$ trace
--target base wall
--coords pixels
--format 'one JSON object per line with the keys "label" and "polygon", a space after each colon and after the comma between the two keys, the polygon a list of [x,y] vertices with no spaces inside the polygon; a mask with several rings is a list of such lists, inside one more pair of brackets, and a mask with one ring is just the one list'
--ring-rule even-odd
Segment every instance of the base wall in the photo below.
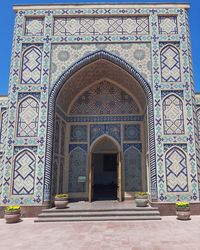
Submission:
{"label": "base wall", "polygon": [[[176,215],[176,212],[175,203],[158,203],[154,202],[149,204],[153,207],[158,207],[161,216],[165,216]],[[200,215],[200,202],[198,203],[190,203],[191,216],[192,215]]]}
{"label": "base wall", "polygon": [[[158,203],[154,202],[149,204],[153,207],[158,207],[161,216],[169,216],[176,215],[176,212],[175,203]],[[48,206],[42,205],[44,206],[21,206],[21,213],[22,217],[36,217],[41,213],[42,209],[44,209],[52,206]],[[200,202],[198,203],[191,203],[190,205],[191,215],[200,215]],[[4,218],[4,214],[5,206],[0,206],[0,218]],[[128,200],[130,199],[125,199]],[[73,201],[75,201],[74,199]]]}
{"label": "base wall", "polygon": [[[42,210],[43,209],[48,207],[45,206],[21,206],[21,216],[24,217],[37,217],[39,213],[40,214]],[[6,207],[4,206],[0,206],[0,218],[3,218],[4,216],[4,211]]]}

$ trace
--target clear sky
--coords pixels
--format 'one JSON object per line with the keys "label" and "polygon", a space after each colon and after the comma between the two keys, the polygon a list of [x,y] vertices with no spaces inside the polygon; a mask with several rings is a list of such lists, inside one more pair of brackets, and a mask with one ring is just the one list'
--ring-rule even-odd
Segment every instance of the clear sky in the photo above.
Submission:
{"label": "clear sky", "polygon": [[54,3],[110,3],[115,2],[124,3],[133,2],[131,3],[138,2],[166,2],[189,3],[191,4],[190,15],[190,25],[192,46],[193,56],[193,61],[195,84],[195,90],[200,92],[200,40],[200,0],[189,0],[191,1],[183,0],[179,1],[177,0],[169,1],[156,0],[150,1],[152,0],[143,1],[145,0],[124,0],[126,1],[113,0],[107,1],[103,0],[87,1],[81,0],[83,1],[75,0],[64,0],[66,1],[60,0],[0,0],[0,95],[7,95],[8,90],[9,72],[10,68],[11,50],[13,33],[14,23],[14,13],[12,9],[12,5],[23,4],[31,4]]}

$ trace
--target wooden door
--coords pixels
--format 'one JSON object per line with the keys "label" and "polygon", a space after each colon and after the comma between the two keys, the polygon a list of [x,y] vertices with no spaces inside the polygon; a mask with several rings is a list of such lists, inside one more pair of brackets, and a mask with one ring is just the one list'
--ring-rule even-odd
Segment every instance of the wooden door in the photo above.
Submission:
{"label": "wooden door", "polygon": [[89,202],[92,202],[93,200],[93,181],[94,177],[93,179],[94,173],[94,154],[90,153],[89,166]]}
{"label": "wooden door", "polygon": [[117,198],[119,202],[122,202],[122,169],[121,156],[121,152],[119,152],[117,156],[117,165],[118,163],[117,168]]}

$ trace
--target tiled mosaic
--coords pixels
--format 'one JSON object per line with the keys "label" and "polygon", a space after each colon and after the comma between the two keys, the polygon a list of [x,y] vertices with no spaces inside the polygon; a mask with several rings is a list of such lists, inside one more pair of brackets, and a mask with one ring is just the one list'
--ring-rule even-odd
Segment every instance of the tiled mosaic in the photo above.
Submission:
{"label": "tiled mosaic", "polygon": [[147,40],[145,44],[140,42],[136,43],[120,43],[122,44],[114,43],[105,43],[83,44],[79,43],[71,44],[52,44],[51,53],[51,70],[50,74],[51,76],[51,80],[50,84],[54,84],[56,80],[60,77],[63,72],[65,71],[76,62],[78,58],[84,57],[96,51],[102,50],[107,51],[127,61],[131,65],[137,69],[150,83],[151,81],[151,69],[150,52],[151,48],[150,44]]}
{"label": "tiled mosaic", "polygon": [[158,22],[159,34],[178,34],[178,29],[177,16],[159,16],[158,18]]}
{"label": "tiled mosaic", "polygon": [[106,115],[112,114],[110,115],[117,114],[139,114],[139,109],[137,105],[131,96],[121,89],[112,84],[107,81],[103,81],[93,86],[85,91],[76,101],[72,106],[70,110],[70,115],[103,115],[108,114]]}
{"label": "tiled mosaic", "polygon": [[[4,154],[0,162],[0,174],[1,204],[39,205],[50,200],[51,184],[55,192],[62,191],[62,186],[56,186],[62,175],[63,154],[60,137],[54,138],[55,143],[59,149],[53,160],[51,158],[53,138],[53,132],[55,118],[54,113],[55,97],[59,89],[65,81],[64,77],[70,77],[86,63],[90,63],[95,58],[102,58],[118,65],[135,77],[148,98],[148,123],[150,134],[149,157],[151,198],[156,201],[173,202],[178,200],[199,201],[199,192],[196,154],[197,149],[194,126],[194,99],[190,41],[188,25],[188,14],[187,10],[174,7],[165,9],[161,5],[154,9],[150,8],[128,8],[123,8],[113,5],[107,9],[95,7],[90,8],[78,6],[71,8],[53,9],[39,10],[20,10],[16,13],[16,17],[9,88],[7,138],[3,146]],[[95,117],[95,132],[91,134],[92,126],[89,134],[91,143],[96,138],[95,134],[108,133],[121,144],[122,130],[120,122],[132,121],[137,118],[122,118],[114,117],[118,124],[106,124],[107,121],[113,122],[113,116],[109,118],[103,116],[99,125]],[[88,144],[70,144],[69,149],[71,166],[70,173],[74,173],[75,180],[71,181],[69,187],[75,186],[77,168],[79,174],[85,174],[83,164],[85,167],[88,149]],[[17,107],[18,103],[23,100],[17,93],[39,93],[40,98],[37,105],[32,103],[26,107]],[[71,120],[91,122],[91,118],[69,117],[64,121],[60,120],[57,130],[62,134],[62,123]],[[77,187],[77,191],[85,191],[85,186]],[[172,91],[163,97],[161,91]],[[182,147],[177,145],[187,145],[187,154]],[[132,136],[134,130],[130,130],[126,136]],[[172,110],[176,113],[176,117],[169,115]],[[15,155],[16,147],[20,147],[20,151]],[[175,145],[167,150],[165,145]],[[54,175],[50,176],[52,164]],[[23,136],[17,137],[17,131],[21,133]],[[30,117],[30,110],[35,115]],[[179,96],[181,89],[183,98]],[[15,123],[19,117],[19,124]],[[127,163],[131,158],[127,156]],[[136,186],[140,188],[140,182]],[[196,104],[200,104],[198,99]]]}
{"label": "tiled mosaic", "polygon": [[132,17],[103,17],[99,18],[89,17],[82,18],[78,17],[71,18],[63,17],[56,17],[54,20],[54,29],[53,34],[56,36],[79,35],[140,35],[149,34],[149,17],[141,16],[136,16]]}

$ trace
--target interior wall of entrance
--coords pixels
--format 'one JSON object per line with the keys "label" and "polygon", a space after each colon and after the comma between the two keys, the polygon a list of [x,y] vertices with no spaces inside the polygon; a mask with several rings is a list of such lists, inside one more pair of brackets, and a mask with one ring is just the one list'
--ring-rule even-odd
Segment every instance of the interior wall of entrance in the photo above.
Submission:
{"label": "interior wall of entrance", "polygon": [[[115,154],[120,154],[121,172],[121,187],[124,199],[129,198],[134,196],[134,192],[138,191],[147,190],[147,182],[146,155],[147,129],[144,122],[146,115],[147,104],[145,96],[141,88],[134,78],[129,75],[121,68],[105,60],[99,60],[88,67],[89,66],[85,66],[84,70],[79,72],[65,83],[57,96],[55,121],[55,131],[54,144],[52,193],[64,192],[68,192],[71,199],[89,199],[90,192],[89,187],[90,177],[89,173],[92,162],[92,148],[95,142],[104,135],[108,136],[118,144],[119,148]],[[114,154],[113,148],[109,149],[109,144],[104,141],[100,158],[105,154]],[[57,129],[56,126],[64,126],[64,130]],[[95,179],[98,179],[97,170]],[[115,79],[117,73],[119,78]],[[61,168],[61,161],[64,165]]]}

